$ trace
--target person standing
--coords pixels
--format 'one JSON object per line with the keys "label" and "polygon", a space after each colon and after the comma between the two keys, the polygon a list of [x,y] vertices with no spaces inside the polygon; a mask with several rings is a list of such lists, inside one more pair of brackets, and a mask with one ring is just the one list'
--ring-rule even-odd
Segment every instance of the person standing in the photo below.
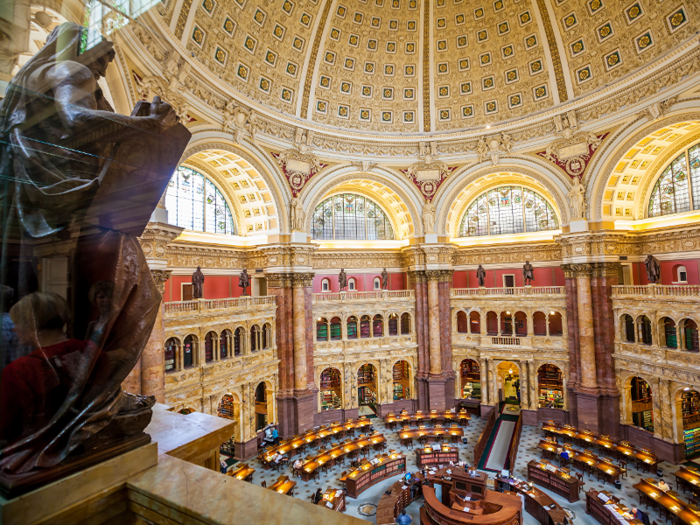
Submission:
{"label": "person standing", "polygon": [[271,434],[273,442],[273,446],[276,446],[279,442],[279,436],[278,431],[276,427],[273,427],[272,430]]}
{"label": "person standing", "polygon": [[314,504],[318,504],[323,498],[323,496],[321,488],[318,488],[315,494],[314,495]]}
{"label": "person standing", "polygon": [[405,510],[402,510],[401,515],[399,515],[396,519],[396,523],[399,525],[411,525],[412,521],[412,518],[408,515],[407,514]]}

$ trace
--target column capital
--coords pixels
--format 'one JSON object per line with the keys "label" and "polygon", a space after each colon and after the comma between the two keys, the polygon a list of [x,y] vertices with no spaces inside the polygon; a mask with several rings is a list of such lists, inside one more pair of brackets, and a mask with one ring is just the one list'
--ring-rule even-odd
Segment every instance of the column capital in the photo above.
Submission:
{"label": "column capital", "polygon": [[442,271],[440,270],[428,270],[424,272],[426,277],[427,282],[442,282]]}
{"label": "column capital", "polygon": [[315,274],[313,273],[295,273],[291,275],[292,288],[303,287],[308,287],[312,286],[313,279]]}
{"label": "column capital", "polygon": [[621,266],[619,262],[593,262],[589,263],[579,263],[563,264],[562,268],[564,272],[565,278],[588,277],[618,277]]}
{"label": "column capital", "polygon": [[160,294],[163,295],[165,290],[165,284],[171,276],[172,270],[158,270],[152,269],[151,272],[152,277]]}
{"label": "column capital", "polygon": [[265,276],[268,284],[268,288],[288,288],[292,286],[292,274],[288,273],[275,273],[273,274],[266,274]]}
{"label": "column capital", "polygon": [[427,283],[426,272],[422,270],[409,270],[407,273],[410,281],[416,284],[422,284]]}

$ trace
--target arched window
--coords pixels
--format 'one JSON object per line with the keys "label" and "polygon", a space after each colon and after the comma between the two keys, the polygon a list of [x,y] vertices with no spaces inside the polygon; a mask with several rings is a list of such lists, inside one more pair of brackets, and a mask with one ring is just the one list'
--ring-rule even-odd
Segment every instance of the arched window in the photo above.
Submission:
{"label": "arched window", "polygon": [[685,319],[680,322],[681,330],[681,336],[683,340],[681,347],[687,351],[696,352],[700,351],[699,343],[697,323],[690,319]]}
{"label": "arched window", "polygon": [[401,316],[401,335],[409,335],[411,330],[410,325],[410,314],[408,313],[403,313]]}
{"label": "arched window", "polygon": [[624,341],[626,342],[635,343],[635,331],[633,318],[630,315],[626,314],[622,316],[623,325],[623,329]]}
{"label": "arched window", "polygon": [[394,336],[398,335],[398,315],[396,314],[390,314],[388,320],[388,328],[389,334],[390,336]]}
{"label": "arched window", "polygon": [[328,341],[328,322],[326,318],[318,318],[317,322],[316,333],[316,337],[317,341]]}
{"label": "arched window", "polygon": [[498,335],[498,315],[494,312],[488,312],[486,322],[487,320],[487,335],[496,336]]}
{"label": "arched window", "polygon": [[652,336],[651,323],[650,319],[646,316],[642,316],[639,322],[639,340],[645,345],[652,345]]}
{"label": "arched window", "polygon": [[243,327],[238,327],[234,333],[234,355],[237,356],[241,354],[242,350],[243,340],[245,332]]}
{"label": "arched window", "polygon": [[465,213],[461,223],[459,236],[464,237],[520,233],[527,232],[534,232],[559,229],[559,224],[557,215],[546,199],[539,194],[527,188],[516,186],[502,186],[491,190],[481,195],[472,202]]}
{"label": "arched window", "polygon": [[687,271],[685,266],[681,265],[676,268],[676,274],[677,282],[680,283],[687,283]]}
{"label": "arched window", "polygon": [[330,280],[326,278],[325,278],[322,280],[321,287],[322,292],[329,292],[331,289]]}
{"label": "arched window", "polygon": [[553,311],[551,310],[548,318],[549,328],[549,336],[560,336],[563,334],[562,319],[561,313]]}
{"label": "arched window", "polygon": [[654,217],[686,212],[687,211],[700,209],[700,144],[696,144],[676,157],[666,168],[659,177],[655,184],[650,197],[648,208],[648,217]]}
{"label": "arched window", "polygon": [[535,312],[533,315],[533,332],[535,336],[546,336],[546,315],[542,312]]}
{"label": "arched window", "polygon": [[342,339],[341,321],[339,317],[335,317],[331,319],[330,326],[330,336],[331,340],[338,340]]}
{"label": "arched window", "polygon": [[259,326],[255,325],[251,329],[251,342],[250,351],[255,352],[261,349],[261,331]]}
{"label": "arched window", "polygon": [[380,290],[381,288],[381,280],[379,277],[375,277],[373,281],[373,289],[376,290]]}
{"label": "arched window", "polygon": [[352,278],[348,279],[348,290],[351,291],[356,291],[357,289],[356,281],[355,278]]}
{"label": "arched window", "polygon": [[210,362],[214,360],[214,343],[216,339],[216,333],[212,332],[208,332],[205,337],[205,362]]}
{"label": "arched window", "polygon": [[372,337],[383,337],[383,317],[378,314],[374,316],[372,326]]}
{"label": "arched window", "polygon": [[181,165],[173,175],[168,185],[166,193],[166,207],[169,212],[169,220],[178,226],[191,230],[221,234],[235,234],[235,228],[231,212],[222,194],[213,182],[195,170],[185,167]]}
{"label": "arched window", "polygon": [[527,336],[527,315],[523,312],[516,312],[514,320],[515,328],[515,335],[519,337],[523,337]]}
{"label": "arched window", "polygon": [[194,335],[190,335],[185,338],[183,348],[183,367],[186,368],[196,365],[196,347],[197,339]]}
{"label": "arched window", "polygon": [[357,330],[357,317],[351,315],[347,320],[347,339],[355,339],[358,337]]}
{"label": "arched window", "polygon": [[226,358],[230,356],[230,350],[231,338],[232,338],[230,330],[227,329],[222,331],[219,342],[220,348],[220,358],[222,359]]}
{"label": "arched window", "polygon": [[472,334],[480,334],[480,313],[474,311],[470,313],[470,330]]}
{"label": "arched window", "polygon": [[165,348],[165,371],[168,372],[175,371],[177,367],[176,362],[176,352],[179,341],[175,338],[171,338],[166,341]]}
{"label": "arched window", "polygon": [[457,333],[468,333],[468,325],[467,314],[461,310],[457,314]]}
{"label": "arched window", "polygon": [[370,326],[371,322],[371,318],[367,315],[362,315],[360,322],[360,338],[367,338],[371,337],[371,330]]}
{"label": "arched window", "polygon": [[383,240],[394,239],[393,229],[389,218],[379,205],[363,196],[354,194],[338,194],[326,199],[317,206],[313,214],[312,229],[312,239],[331,240]]}
{"label": "arched window", "polygon": [[266,323],[263,327],[262,332],[262,348],[265,349],[270,348],[271,344],[271,325]]}

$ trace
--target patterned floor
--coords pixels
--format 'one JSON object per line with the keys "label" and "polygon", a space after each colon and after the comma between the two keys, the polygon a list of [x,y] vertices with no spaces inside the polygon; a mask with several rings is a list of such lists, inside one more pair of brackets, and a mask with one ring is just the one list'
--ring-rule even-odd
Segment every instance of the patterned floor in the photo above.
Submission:
{"label": "patterned floor", "polygon": [[[360,509],[366,512],[372,513],[372,506],[377,504],[382,494],[399,478],[395,477],[384,481],[363,492],[358,499],[346,498],[347,514],[375,523],[374,515],[366,516],[359,513]],[[526,480],[528,461],[541,457],[536,447],[544,435],[540,428],[524,426],[516,463],[515,476]],[[639,495],[633,487],[639,480],[650,476],[630,467],[627,479],[623,480],[623,488],[619,491],[609,484],[604,485],[587,474],[584,478],[586,491],[592,487],[601,490],[607,490],[620,496],[621,502],[629,506],[639,506]],[[342,470],[349,470],[349,463],[344,466],[338,466],[326,473],[322,473],[319,481],[304,482],[297,478],[294,497],[308,501],[317,488],[325,489],[330,486],[337,488],[343,488],[338,479]],[[486,421],[474,418],[465,430],[465,435],[468,439],[468,445],[459,444],[460,458],[470,464],[473,462],[473,450]],[[387,431],[382,421],[376,418],[373,422],[375,429],[385,434],[388,442],[388,449],[395,449],[407,453],[409,470],[416,471],[415,456],[410,449],[401,446],[395,431]],[[561,505],[574,513],[576,525],[595,525],[597,521],[585,513],[585,497],[575,503],[571,503],[547,491]],[[291,465],[283,472],[265,471],[256,460],[247,462],[256,470],[252,482],[259,485],[264,479],[270,487],[282,475],[292,476]],[[675,489],[675,479],[672,473],[678,468],[673,465],[663,462],[661,466],[666,481]],[[423,505],[420,499],[408,508],[408,512],[413,518],[413,525],[419,524],[419,508]],[[665,522],[655,510],[641,508],[649,514],[650,522],[657,521],[659,525]],[[525,512],[523,521],[524,525],[535,525],[540,522]]]}

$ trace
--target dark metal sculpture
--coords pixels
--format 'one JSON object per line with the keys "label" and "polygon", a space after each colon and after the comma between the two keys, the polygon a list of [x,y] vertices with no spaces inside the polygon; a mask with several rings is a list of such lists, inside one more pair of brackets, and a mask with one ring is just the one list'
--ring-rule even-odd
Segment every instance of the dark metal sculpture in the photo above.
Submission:
{"label": "dark metal sculpture", "polygon": [[486,273],[484,269],[481,264],[478,267],[476,275],[477,275],[478,282],[480,287],[484,287],[485,285],[485,281]]}
{"label": "dark metal sculpture", "polygon": [[648,282],[655,284],[660,280],[661,276],[661,270],[659,262],[653,255],[649,254],[646,258],[644,264],[645,264]]}
{"label": "dark metal sculpture", "polygon": [[243,296],[247,296],[247,289],[250,285],[250,277],[248,273],[247,274],[247,269],[244,268],[242,272],[239,276],[239,287],[243,289]]}
{"label": "dark metal sculpture", "polygon": [[342,268],[338,276],[339,288],[342,292],[347,286],[348,280],[347,282],[347,277],[346,272]]}
{"label": "dark metal sculpture", "polygon": [[[152,397],[126,394],[120,387],[142,355],[157,315],[161,299],[138,241],[191,136],[178,120],[172,108],[157,97],[150,103],[139,103],[130,117],[114,113],[97,83],[116,54],[107,40],[81,53],[82,26],[65,22],[52,32],[44,46],[13,78],[0,105],[0,209],[2,216],[3,247],[0,262],[0,284],[15,291],[0,297],[14,297],[10,315],[23,345],[31,345],[32,353],[12,360],[0,375],[0,486],[9,496],[151,441],[143,432],[151,417]],[[62,280],[47,273],[46,264],[65,258]],[[0,347],[3,359],[12,352],[4,338]],[[22,411],[11,409],[21,397]]]}
{"label": "dark metal sculpture", "polygon": [[193,298],[198,299],[203,298],[203,286],[205,277],[199,265],[196,270],[193,274],[191,280],[193,288]]}
{"label": "dark metal sculpture", "polygon": [[531,285],[534,280],[534,267],[527,260],[523,268],[523,278],[525,286]]}

